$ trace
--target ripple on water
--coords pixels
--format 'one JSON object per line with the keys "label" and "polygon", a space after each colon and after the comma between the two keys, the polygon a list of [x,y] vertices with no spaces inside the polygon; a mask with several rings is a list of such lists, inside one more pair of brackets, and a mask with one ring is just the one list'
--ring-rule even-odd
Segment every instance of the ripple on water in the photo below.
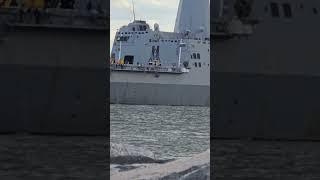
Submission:
{"label": "ripple on water", "polygon": [[170,158],[185,157],[202,152],[208,149],[210,144],[210,108],[206,107],[169,106],[130,105],[117,105],[113,104],[110,106],[111,132],[111,142],[129,144],[148,149],[156,153],[159,158]]}

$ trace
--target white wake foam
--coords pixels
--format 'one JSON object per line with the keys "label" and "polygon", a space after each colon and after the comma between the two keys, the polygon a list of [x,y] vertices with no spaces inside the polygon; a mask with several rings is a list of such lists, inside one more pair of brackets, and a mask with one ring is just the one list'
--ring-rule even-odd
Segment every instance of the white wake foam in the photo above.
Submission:
{"label": "white wake foam", "polygon": [[189,180],[193,179],[202,180],[206,180],[210,179],[210,150],[207,151],[189,158],[184,158],[162,164],[155,164],[157,163],[149,164],[132,164],[129,166],[124,166],[121,168],[127,168],[126,170],[120,171],[115,165],[111,166],[111,180],[129,180],[140,179],[149,180],[153,179],[166,180],[176,180],[174,179]]}

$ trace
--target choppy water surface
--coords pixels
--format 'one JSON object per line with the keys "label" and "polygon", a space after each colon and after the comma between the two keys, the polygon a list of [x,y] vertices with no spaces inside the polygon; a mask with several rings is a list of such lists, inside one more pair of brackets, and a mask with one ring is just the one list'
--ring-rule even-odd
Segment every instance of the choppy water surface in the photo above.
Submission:
{"label": "choppy water surface", "polygon": [[111,132],[110,134],[111,142],[127,144],[143,147],[156,153],[157,158],[172,158],[185,157],[202,152],[208,149],[210,145],[210,141],[209,137],[210,133],[210,107],[197,107],[175,106],[161,106],[127,105],[118,105],[112,104],[110,106]]}

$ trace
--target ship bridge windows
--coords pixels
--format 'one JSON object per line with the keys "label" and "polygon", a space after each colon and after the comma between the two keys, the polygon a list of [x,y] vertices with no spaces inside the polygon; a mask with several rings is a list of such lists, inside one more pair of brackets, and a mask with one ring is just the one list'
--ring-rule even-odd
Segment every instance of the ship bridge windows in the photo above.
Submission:
{"label": "ship bridge windows", "polygon": [[139,31],[146,31],[147,30],[147,26],[145,25],[139,25]]}
{"label": "ship bridge windows", "polygon": [[271,12],[272,17],[280,17],[279,8],[278,4],[273,2],[270,4]]}
{"label": "ship bridge windows", "polygon": [[290,4],[286,3],[282,4],[282,5],[284,13],[284,16],[287,18],[291,18],[292,16],[292,10]]}

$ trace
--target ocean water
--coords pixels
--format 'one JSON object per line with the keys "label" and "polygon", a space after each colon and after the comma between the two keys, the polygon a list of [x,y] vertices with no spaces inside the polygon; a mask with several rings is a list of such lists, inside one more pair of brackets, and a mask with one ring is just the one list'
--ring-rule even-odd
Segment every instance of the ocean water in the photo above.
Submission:
{"label": "ocean water", "polygon": [[210,107],[172,106],[163,106],[141,105],[124,105],[112,104],[110,107],[110,141],[114,143],[131,145],[144,148],[154,152],[157,158],[161,159],[187,157],[197,154],[209,149],[210,145]]}

